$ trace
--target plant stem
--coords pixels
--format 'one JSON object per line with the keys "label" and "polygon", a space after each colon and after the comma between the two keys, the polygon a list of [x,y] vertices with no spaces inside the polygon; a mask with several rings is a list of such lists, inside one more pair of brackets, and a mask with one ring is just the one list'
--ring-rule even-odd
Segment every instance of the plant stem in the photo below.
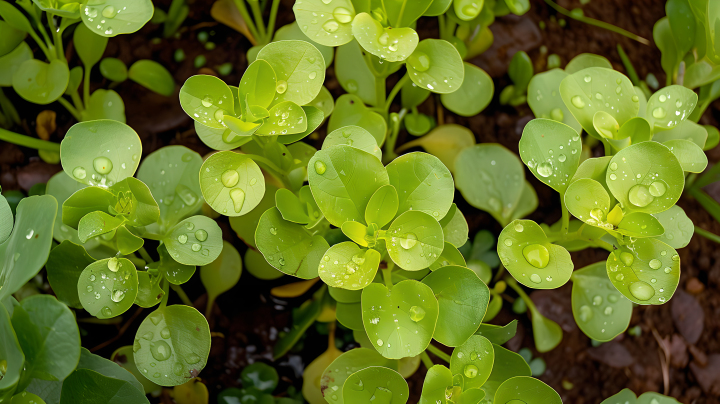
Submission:
{"label": "plant stem", "polygon": [[564,202],[564,192],[561,196],[562,220],[561,228],[562,234],[563,237],[567,236],[569,228],[569,223],[570,217],[569,212]]}
{"label": "plant stem", "polygon": [[[377,76],[375,81],[376,99],[376,107],[381,108],[385,105],[386,95],[386,81],[385,77],[381,77]],[[387,113],[385,113],[384,118],[387,118]]]}
{"label": "plant stem", "polygon": [[262,13],[259,6],[258,0],[247,0],[249,1],[258,30],[262,38],[265,38],[266,32],[264,23]]}
{"label": "plant stem", "polygon": [[275,27],[276,19],[280,2],[280,0],[273,0],[271,7],[270,16],[267,31],[267,43],[271,42]]}
{"label": "plant stem", "polygon": [[646,39],[621,28],[620,28],[608,23],[581,15],[575,15],[570,11],[558,5],[551,0],[545,0],[545,2],[559,13],[578,21],[594,26],[608,30],[627,37],[631,39],[639,42],[645,45],[650,45],[650,42]]}
{"label": "plant stem", "polygon": [[162,282],[163,296],[159,308],[165,308],[167,305],[168,300],[169,296],[169,285],[170,285],[167,279],[163,278],[161,282]]}
{"label": "plant stem", "polygon": [[394,99],[397,95],[406,82],[410,79],[408,74],[406,73],[396,84],[391,91],[386,100],[385,105],[385,114],[387,115]]}
{"label": "plant stem", "polygon": [[214,306],[215,298],[215,296],[211,296],[208,292],[208,296],[206,304],[205,314],[206,320],[210,321],[209,320],[212,314],[212,310]]}
{"label": "plant stem", "polygon": [[67,109],[73,116],[76,120],[81,121],[82,121],[80,112],[74,107],[70,103],[70,102],[65,99],[61,96],[57,101]]}
{"label": "plant stem", "polygon": [[537,311],[537,309],[533,302],[514,278],[510,276],[506,276],[504,279],[508,286],[509,286],[518,293],[518,294],[525,302],[528,307],[532,311]]}
{"label": "plant stem", "polygon": [[423,351],[420,355],[422,361],[425,366],[428,370],[432,367],[434,366],[434,364],[428,355],[426,351]]}
{"label": "plant stem", "polygon": [[39,139],[34,138],[13,132],[0,128],[0,140],[6,141],[20,146],[27,147],[39,150],[43,150],[60,153],[60,144]]}
{"label": "plant stem", "polygon": [[138,251],[138,252],[141,256],[147,263],[148,264],[152,263],[154,261],[144,247],[140,247],[140,248]]}
{"label": "plant stem", "polygon": [[390,263],[389,263],[387,268],[382,269],[383,278],[385,285],[389,290],[393,287],[392,277],[391,272],[392,274],[392,267]]}
{"label": "plant stem", "polygon": [[694,226],[695,230],[696,233],[710,240],[720,244],[720,236],[717,235],[701,228],[697,226]]}
{"label": "plant stem", "polygon": [[193,307],[193,303],[189,298],[180,285],[175,285],[173,284],[169,286],[178,294],[178,295],[185,305],[187,305]]}
{"label": "plant stem", "polygon": [[[637,86],[641,88],[645,94],[646,98],[650,97],[651,93],[645,82],[641,80],[636,71],[631,61],[620,44],[617,45],[617,50],[620,56],[624,66],[633,85]],[[668,81],[672,80],[668,76]],[[667,85],[671,85],[670,81]]]}
{"label": "plant stem", "polygon": [[449,363],[451,358],[450,355],[447,354],[441,350],[437,347],[431,344],[429,344],[427,348],[427,351],[429,351],[444,361]]}
{"label": "plant stem", "polygon": [[245,4],[245,0],[234,0],[234,3],[238,9],[242,17],[245,21],[247,25],[250,32],[254,38],[261,39],[259,35],[256,27],[248,12]]}

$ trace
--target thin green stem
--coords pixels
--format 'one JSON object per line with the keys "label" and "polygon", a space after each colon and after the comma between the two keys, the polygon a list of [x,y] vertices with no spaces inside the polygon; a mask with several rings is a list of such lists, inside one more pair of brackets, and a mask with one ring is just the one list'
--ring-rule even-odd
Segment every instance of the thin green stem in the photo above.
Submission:
{"label": "thin green stem", "polygon": [[385,78],[378,77],[375,81],[376,99],[376,107],[381,108],[385,105],[386,95],[386,82]]}
{"label": "thin green stem", "polygon": [[48,14],[48,22],[51,27],[51,32],[54,40],[54,44],[58,58],[63,62],[67,62],[65,57],[63,44],[62,37],[62,32],[56,25],[53,17]]}
{"label": "thin green stem", "polygon": [[437,17],[438,19],[438,25],[439,35],[440,39],[446,40],[445,33],[445,18],[444,14],[442,14]]}
{"label": "thin green stem", "polygon": [[399,28],[403,27],[402,23],[401,23],[404,12],[407,4],[407,0],[403,0],[400,10],[398,14],[397,21],[397,26],[394,28]]}
{"label": "thin green stem", "polygon": [[260,9],[258,0],[248,0],[250,4],[256,24],[258,31],[262,38],[265,38],[266,33],[264,21],[263,20],[262,12]]}
{"label": "thin green stem", "polygon": [[238,9],[242,17],[246,23],[251,34],[256,40],[261,39],[259,35],[256,27],[253,21],[248,12],[245,4],[245,0],[234,0],[234,3]]}
{"label": "thin green stem", "polygon": [[68,101],[61,96],[57,101],[71,113],[76,120],[81,121],[82,121],[82,117],[79,111]]}
{"label": "thin green stem", "polygon": [[401,89],[410,78],[407,72],[396,84],[391,91],[386,100],[385,105],[385,114],[388,113],[394,99],[397,95]]}
{"label": "thin green stem", "polygon": [[205,316],[207,320],[209,320],[212,314],[212,310],[214,306],[215,298],[217,298],[213,295],[212,297],[208,292],[208,298],[206,303]]}
{"label": "thin green stem", "polygon": [[525,302],[529,309],[533,311],[537,311],[537,309],[533,302],[525,292],[518,284],[514,278],[510,276],[506,276],[504,279],[508,286],[510,286]]}
{"label": "thin green stem", "polygon": [[154,261],[144,247],[143,245],[138,251],[138,252],[145,261],[149,264],[153,262],[155,262]]}
{"label": "thin green stem", "polygon": [[382,269],[382,273],[384,282],[386,287],[390,290],[393,286],[392,277],[392,267],[389,263],[387,268]]}
{"label": "thin green stem", "polygon": [[564,202],[564,192],[561,196],[562,219],[561,229],[563,230],[561,230],[563,237],[567,235],[568,234],[570,217],[569,212]]}
{"label": "thin green stem", "polygon": [[428,355],[426,351],[423,351],[420,355],[420,357],[423,363],[428,370],[434,366],[434,364]]}
{"label": "thin green stem", "polygon": [[169,296],[169,286],[170,284],[168,280],[164,278],[163,277],[162,282],[163,296],[159,308],[165,308],[167,305],[168,300]]}
{"label": "thin green stem", "polygon": [[614,251],[614,249],[613,245],[603,240],[599,239],[591,239],[588,241],[590,241],[595,244],[600,248],[602,248],[610,252]]}
{"label": "thin green stem", "polygon": [[631,39],[639,42],[645,45],[650,45],[650,42],[646,39],[621,28],[620,28],[608,23],[581,15],[577,15],[566,9],[558,5],[551,0],[545,0],[545,2],[559,13],[578,21],[594,26],[608,30],[627,37]]}
{"label": "thin green stem", "polygon": [[449,363],[451,358],[450,355],[447,354],[435,346],[431,344],[429,344],[427,348],[427,351],[429,351],[441,359]]}
{"label": "thin green stem", "polygon": [[176,285],[172,284],[170,287],[176,292],[184,304],[192,307],[193,303],[189,298],[180,285]]}
{"label": "thin green stem", "polygon": [[92,66],[85,66],[83,85],[83,104],[85,109],[89,109],[90,89],[90,75]]}
{"label": "thin green stem", "polygon": [[39,150],[43,150],[60,153],[60,144],[39,139],[20,134],[4,129],[0,128],[0,140],[12,143],[20,146],[27,147]]}
{"label": "thin green stem", "polygon": [[720,244],[720,236],[717,235],[713,233],[703,229],[697,226],[694,226],[695,230],[696,233],[716,243]]}
{"label": "thin green stem", "polygon": [[280,0],[273,0],[271,7],[270,15],[269,20],[267,31],[267,42],[269,43],[272,39],[274,32],[277,14],[278,14],[278,9],[280,4]]}

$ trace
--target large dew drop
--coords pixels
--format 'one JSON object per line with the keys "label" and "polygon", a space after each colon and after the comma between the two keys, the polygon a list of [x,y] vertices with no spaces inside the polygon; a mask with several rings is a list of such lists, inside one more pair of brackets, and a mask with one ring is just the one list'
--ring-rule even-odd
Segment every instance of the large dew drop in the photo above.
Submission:
{"label": "large dew drop", "polygon": [[105,175],[110,173],[113,169],[113,165],[111,161],[106,157],[98,157],[93,160],[93,167],[97,173]]}
{"label": "large dew drop", "polygon": [[549,253],[546,247],[540,244],[530,244],[523,249],[523,255],[526,261],[531,265],[537,268],[544,268],[548,265],[549,259]]}
{"label": "large dew drop", "polygon": [[652,196],[657,197],[663,196],[665,193],[667,189],[666,184],[660,181],[654,181],[649,187],[649,192]]}
{"label": "large dew drop", "polygon": [[466,377],[471,379],[476,377],[478,374],[478,367],[472,364],[467,364],[464,368],[463,372]]}
{"label": "large dew drop", "polygon": [[110,259],[109,258],[107,265],[109,270],[113,272],[117,272],[120,266],[120,264],[118,258],[114,257]]}
{"label": "large dew drop", "polygon": [[644,282],[640,281],[636,281],[629,286],[629,290],[632,295],[639,300],[644,301],[649,300],[655,293],[654,289],[648,284]]}
{"label": "large dew drop", "polygon": [[73,171],[73,176],[77,179],[84,179],[86,176],[86,170],[82,167],[77,166]]}
{"label": "large dew drop", "polygon": [[417,236],[413,233],[408,233],[404,235],[406,236],[400,238],[400,243],[403,249],[410,249],[414,247],[416,245],[417,241]]}
{"label": "large dew drop", "polygon": [[571,102],[573,106],[579,109],[580,109],[584,108],[585,104],[585,103],[581,97],[577,95],[571,98]]}
{"label": "large dew drop", "polygon": [[631,203],[636,206],[641,207],[649,206],[648,205],[654,201],[654,196],[650,192],[647,186],[641,184],[637,184],[631,188],[628,192],[628,198]]}
{"label": "large dew drop", "polygon": [[156,341],[151,343],[150,347],[151,353],[154,358],[159,361],[164,361],[170,358],[172,351],[169,345],[164,341]]}
{"label": "large dew drop", "polygon": [[629,267],[633,264],[634,260],[634,255],[628,252],[622,252],[620,255],[620,260],[624,265]]}
{"label": "large dew drop", "polygon": [[428,70],[430,66],[430,59],[426,53],[422,52],[415,52],[408,58],[411,66],[416,70],[420,72],[423,72]]}
{"label": "large dew drop", "polygon": [[103,17],[108,18],[115,18],[113,17],[117,14],[115,8],[111,5],[109,5],[105,7],[102,12]]}
{"label": "large dew drop", "polygon": [[224,186],[229,188],[234,186],[238,183],[239,179],[239,173],[235,170],[230,169],[232,170],[227,170],[223,172],[221,176],[221,180]]}
{"label": "large dew drop", "polygon": [[338,7],[333,10],[333,17],[339,22],[343,24],[346,24],[351,22],[354,18],[354,13],[353,13],[349,10],[343,7]]}
{"label": "large dew drop", "polygon": [[245,192],[241,189],[235,188],[230,191],[229,195],[232,201],[235,212],[238,213],[241,211],[245,200]]}
{"label": "large dew drop", "polygon": [[280,94],[284,94],[287,90],[288,85],[286,81],[284,80],[278,80],[276,87],[276,92]]}
{"label": "large dew drop", "polygon": [[537,172],[540,176],[544,177],[548,177],[553,174],[553,169],[551,164],[547,162],[541,162],[537,167]]}
{"label": "large dew drop", "polygon": [[412,306],[409,311],[409,316],[412,321],[417,322],[421,321],[425,316],[426,312],[425,311],[422,307],[416,306]]}
{"label": "large dew drop", "polygon": [[120,290],[114,290],[111,295],[111,299],[113,302],[120,303],[124,298],[126,294],[124,291]]}
{"label": "large dew drop", "polygon": [[316,173],[320,175],[322,175],[325,173],[326,169],[326,164],[319,160],[315,162],[314,167]]}
{"label": "large dew drop", "polygon": [[207,232],[205,230],[201,229],[195,232],[195,237],[197,240],[202,242],[206,240],[208,236]]}
{"label": "large dew drop", "polygon": [[337,31],[339,27],[339,26],[338,22],[332,19],[325,22],[322,27],[327,33],[333,33]]}

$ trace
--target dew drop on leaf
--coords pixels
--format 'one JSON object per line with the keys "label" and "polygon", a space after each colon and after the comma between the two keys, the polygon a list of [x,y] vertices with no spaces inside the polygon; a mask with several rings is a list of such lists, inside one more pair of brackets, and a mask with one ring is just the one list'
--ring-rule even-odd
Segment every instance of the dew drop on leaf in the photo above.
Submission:
{"label": "dew drop on leaf", "polygon": [[279,80],[277,83],[276,88],[276,92],[280,94],[284,94],[287,90],[288,85],[286,81],[284,80]]}
{"label": "dew drop on leaf", "polygon": [[585,103],[581,97],[577,95],[571,98],[571,102],[576,108],[580,109],[584,108],[585,104]]}
{"label": "dew drop on leaf", "polygon": [[208,95],[204,97],[201,102],[203,106],[207,108],[212,106],[213,102],[213,99]]}
{"label": "dew drop on leaf", "polygon": [[562,122],[564,118],[564,114],[563,111],[559,108],[555,108],[551,110],[550,115],[553,120]]}
{"label": "dew drop on leaf", "polygon": [[580,307],[580,313],[579,317],[582,322],[586,322],[590,320],[592,317],[592,310],[589,306],[585,305],[584,305]]}
{"label": "dew drop on leaf", "polygon": [[553,169],[550,163],[546,162],[541,162],[537,167],[537,172],[540,176],[548,178],[553,173]]}
{"label": "dew drop on leaf", "polygon": [[124,298],[126,294],[125,291],[119,290],[114,290],[111,294],[111,299],[112,301],[117,303],[121,302]]}
{"label": "dew drop on leaf", "polygon": [[323,24],[322,28],[328,33],[333,33],[337,31],[339,27],[339,26],[338,22],[332,19],[330,19]]}
{"label": "dew drop on leaf", "polygon": [[241,189],[235,188],[230,191],[229,195],[233,203],[233,206],[236,213],[239,213],[242,209],[245,199],[245,192]]}
{"label": "dew drop on leaf", "polygon": [[119,260],[115,257],[109,259],[107,265],[109,270],[113,272],[117,272],[121,264],[120,264]]}
{"label": "dew drop on leaf", "polygon": [[103,316],[108,317],[112,316],[112,311],[109,307],[105,306],[107,307],[103,307],[101,311]]}
{"label": "dew drop on leaf", "polygon": [[338,7],[333,10],[333,17],[339,22],[345,24],[349,23],[353,20],[354,16],[352,12],[349,10],[343,7]]}
{"label": "dew drop on leaf", "polygon": [[154,358],[159,361],[164,361],[170,358],[172,351],[169,345],[164,341],[156,341],[151,343],[150,348],[151,353]]}
{"label": "dew drop on leaf", "polygon": [[191,247],[191,250],[195,252],[199,251],[201,249],[201,245],[197,243],[193,243]]}
{"label": "dew drop on leaf", "polygon": [[195,237],[197,240],[202,242],[206,240],[208,236],[207,232],[205,230],[201,229],[200,229],[195,232]]}
{"label": "dew drop on leaf", "polygon": [[187,242],[188,238],[186,234],[182,234],[178,236],[177,239],[180,244],[185,244]]}
{"label": "dew drop on leaf", "polygon": [[629,290],[632,295],[637,299],[643,301],[649,300],[655,293],[654,289],[646,283],[641,281],[636,281],[629,286]]}
{"label": "dew drop on leaf", "polygon": [[634,255],[628,252],[622,252],[619,257],[621,262],[626,266],[630,267],[633,264],[634,260]]}
{"label": "dew drop on leaf", "polygon": [[224,171],[221,175],[221,181],[224,186],[229,188],[234,186],[238,183],[239,179],[239,174],[236,170],[232,169]]}
{"label": "dew drop on leaf", "polygon": [[660,181],[654,181],[649,187],[649,192],[652,196],[657,197],[663,196],[665,193],[667,189],[666,184]]}
{"label": "dew drop on leaf", "polygon": [[191,230],[193,230],[195,226],[192,222],[186,222],[185,224],[185,228],[190,231]]}
{"label": "dew drop on leaf", "polygon": [[326,164],[319,160],[315,162],[314,167],[317,174],[322,175],[326,172]]}
{"label": "dew drop on leaf", "polygon": [[664,108],[660,107],[656,107],[653,111],[652,113],[653,117],[657,119],[661,119],[665,117],[666,116],[666,112]]}
{"label": "dew drop on leaf", "polygon": [[425,316],[425,311],[422,307],[416,306],[412,306],[409,311],[409,315],[411,320],[415,322],[418,322],[422,320]]}
{"label": "dew drop on leaf", "polygon": [[476,377],[478,374],[478,367],[472,364],[467,364],[464,368],[463,372],[466,377],[471,379]]}
{"label": "dew drop on leaf", "polygon": [[661,261],[657,259],[651,259],[649,263],[650,268],[655,269],[659,269],[661,265]]}
{"label": "dew drop on leaf", "polygon": [[521,223],[517,223],[514,227],[515,231],[518,232],[523,232],[524,228],[524,227]]}
{"label": "dew drop on leaf", "polygon": [[644,207],[648,205],[653,202],[654,198],[650,192],[647,186],[641,184],[637,184],[631,188],[628,192],[628,198],[631,203],[636,206],[640,207]]}
{"label": "dew drop on leaf", "polygon": [[[544,268],[548,265],[549,261],[549,253],[546,247],[540,244],[530,244],[523,249],[523,255],[526,261],[531,265],[537,268]],[[533,282],[540,283],[540,277],[536,274],[533,275],[539,280],[535,281],[531,275],[531,279]]]}
{"label": "dew drop on leaf", "polygon": [[78,179],[84,179],[86,176],[86,171],[83,167],[77,166],[73,171],[73,176]]}
{"label": "dew drop on leaf", "polygon": [[400,243],[402,248],[406,249],[410,249],[414,247],[416,245],[417,241],[417,236],[413,233],[408,233],[401,237],[400,239]]}

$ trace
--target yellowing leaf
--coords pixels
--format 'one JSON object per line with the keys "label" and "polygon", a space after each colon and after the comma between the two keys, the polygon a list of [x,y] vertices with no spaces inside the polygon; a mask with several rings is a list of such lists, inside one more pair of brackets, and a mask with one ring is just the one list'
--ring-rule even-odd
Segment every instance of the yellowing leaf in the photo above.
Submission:
{"label": "yellowing leaf", "polygon": [[276,287],[271,290],[271,295],[282,298],[288,298],[297,297],[303,294],[309,290],[320,278],[315,278],[309,280],[292,283]]}
{"label": "yellowing leaf", "polygon": [[56,112],[51,110],[44,110],[37,115],[36,122],[36,130],[39,138],[45,140],[49,140],[51,134],[55,133],[56,127]]}
{"label": "yellowing leaf", "polygon": [[325,369],[337,358],[343,353],[336,348],[333,343],[328,349],[309,364],[305,369],[303,375],[303,383],[302,392],[305,399],[311,404],[327,404],[327,403],[320,388],[320,383]]}
{"label": "yellowing leaf", "polygon": [[172,396],[176,404],[208,404],[209,400],[209,394],[206,386],[202,383],[200,378],[195,378],[184,384],[173,387]]}

